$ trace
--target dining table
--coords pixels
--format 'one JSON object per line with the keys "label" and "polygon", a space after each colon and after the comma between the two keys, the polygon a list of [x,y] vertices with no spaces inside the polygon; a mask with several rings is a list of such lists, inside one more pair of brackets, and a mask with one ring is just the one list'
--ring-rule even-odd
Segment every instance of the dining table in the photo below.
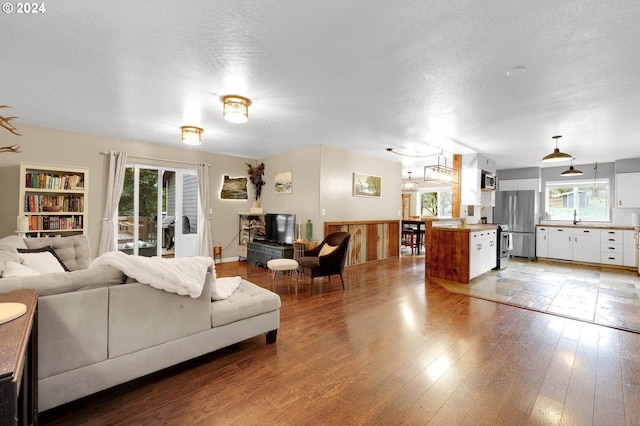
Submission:
{"label": "dining table", "polygon": [[416,250],[416,254],[421,254],[421,246],[422,246],[426,229],[426,225],[425,221],[417,219],[402,219],[402,232],[409,231],[414,232],[415,238]]}

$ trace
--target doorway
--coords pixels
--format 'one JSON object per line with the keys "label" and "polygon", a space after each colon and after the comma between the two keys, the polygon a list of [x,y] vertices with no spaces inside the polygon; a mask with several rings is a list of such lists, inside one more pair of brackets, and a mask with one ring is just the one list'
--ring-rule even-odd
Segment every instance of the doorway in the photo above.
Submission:
{"label": "doorway", "polygon": [[199,206],[196,170],[167,168],[136,164],[126,168],[122,195],[119,203],[117,233],[117,249],[128,254],[144,256],[181,257],[198,255],[199,250],[199,223],[198,218]]}

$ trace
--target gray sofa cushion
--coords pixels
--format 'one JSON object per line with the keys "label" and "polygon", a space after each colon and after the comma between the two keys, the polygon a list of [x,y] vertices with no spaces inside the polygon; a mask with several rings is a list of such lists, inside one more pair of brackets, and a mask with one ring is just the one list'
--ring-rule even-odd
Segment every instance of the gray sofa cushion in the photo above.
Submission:
{"label": "gray sofa cushion", "polygon": [[36,249],[49,246],[53,248],[59,257],[71,272],[72,271],[88,268],[91,261],[90,245],[86,235],[74,235],[76,236],[45,238],[25,238],[24,242],[29,249]]}
{"label": "gray sofa cushion", "polygon": [[212,327],[216,327],[220,326],[279,309],[281,304],[280,297],[276,294],[264,288],[258,286],[243,279],[238,288],[229,298],[211,303],[211,321]]}
{"label": "gray sofa cushion", "polygon": [[7,248],[14,251],[18,248],[24,249],[28,248],[24,242],[23,238],[16,235],[14,236],[8,236],[0,239],[0,248]]}
{"label": "gray sofa cushion", "polygon": [[9,262],[13,262],[20,263],[20,259],[17,255],[17,248],[27,249],[22,237],[16,236],[8,236],[0,239],[0,278],[4,272],[6,263]]}
{"label": "gray sofa cushion", "polygon": [[0,247],[0,278],[4,273],[6,266],[6,262],[13,262],[20,263],[20,259],[16,251],[5,247]]}

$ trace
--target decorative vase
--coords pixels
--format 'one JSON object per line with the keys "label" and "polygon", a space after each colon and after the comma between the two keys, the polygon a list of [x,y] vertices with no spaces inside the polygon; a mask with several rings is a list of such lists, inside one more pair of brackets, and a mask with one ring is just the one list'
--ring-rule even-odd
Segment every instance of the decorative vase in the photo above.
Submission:
{"label": "decorative vase", "polygon": [[305,238],[307,241],[311,241],[313,238],[313,225],[310,219],[306,221],[306,233]]}
{"label": "decorative vase", "polygon": [[260,207],[259,200],[255,200],[253,201],[253,205],[250,209],[250,213],[259,214],[263,213],[263,208]]}

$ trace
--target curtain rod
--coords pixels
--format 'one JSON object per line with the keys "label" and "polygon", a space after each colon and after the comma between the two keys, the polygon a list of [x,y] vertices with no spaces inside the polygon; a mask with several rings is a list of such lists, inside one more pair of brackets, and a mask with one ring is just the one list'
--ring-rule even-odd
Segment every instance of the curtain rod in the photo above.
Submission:
{"label": "curtain rod", "polygon": [[[128,157],[146,160],[158,161],[165,162],[169,162],[183,164],[195,165],[200,164],[196,162],[192,162],[177,160],[172,160],[157,158],[140,156],[132,155],[127,154]],[[102,151],[101,153],[105,155],[109,155],[112,151]],[[211,164],[206,163],[207,166],[211,168]]]}

